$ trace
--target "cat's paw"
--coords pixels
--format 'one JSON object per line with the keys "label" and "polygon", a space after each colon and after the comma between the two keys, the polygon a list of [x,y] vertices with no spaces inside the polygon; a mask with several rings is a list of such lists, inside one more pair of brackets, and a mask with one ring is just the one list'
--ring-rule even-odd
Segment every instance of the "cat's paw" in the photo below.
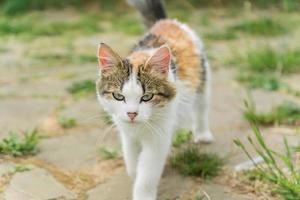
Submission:
{"label": "cat's paw", "polygon": [[214,141],[214,137],[212,133],[208,131],[209,132],[200,133],[195,135],[194,138],[194,143],[212,143]]}

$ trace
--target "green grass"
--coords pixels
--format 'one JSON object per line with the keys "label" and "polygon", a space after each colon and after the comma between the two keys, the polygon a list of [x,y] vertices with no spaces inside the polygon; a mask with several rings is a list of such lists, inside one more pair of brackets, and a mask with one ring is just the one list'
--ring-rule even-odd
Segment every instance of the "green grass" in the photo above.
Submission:
{"label": "green grass", "polygon": [[282,84],[280,80],[281,79],[276,76],[271,74],[271,75],[255,73],[256,74],[250,73],[244,74],[240,73],[237,78],[238,81],[244,84],[249,88],[251,89],[260,88],[267,90],[272,91],[278,90],[281,86]]}
{"label": "green grass", "polygon": [[232,40],[237,39],[237,34],[233,31],[227,30],[229,31],[221,31],[215,30],[215,31],[204,34],[204,36],[206,39],[215,40]]}
{"label": "green grass", "polygon": [[78,64],[95,63],[97,62],[97,58],[95,55],[91,54],[78,54],[73,51],[75,50],[67,50],[67,52],[63,53],[54,53],[56,52],[50,53],[46,53],[44,52],[40,54],[38,53],[32,56],[34,62],[33,66],[37,66],[50,67],[64,65],[74,65]]}
{"label": "green grass", "polygon": [[249,122],[254,123],[260,125],[276,125],[274,124],[283,125],[299,125],[300,123],[300,106],[292,102],[287,101],[276,107],[275,107],[269,112],[263,113],[265,112],[258,112],[255,107],[254,103],[250,101],[251,102],[246,102],[246,111],[244,112],[244,116]]}
{"label": "green grass", "polygon": [[61,126],[62,127],[66,129],[75,127],[77,124],[77,123],[76,119],[72,118],[60,117],[58,121]]}
{"label": "green grass", "polygon": [[52,21],[46,18],[45,17],[42,12],[38,12],[34,13],[28,14],[22,16],[10,17],[0,15],[0,36],[8,36],[12,35],[29,39],[41,36],[61,36],[65,34],[73,35],[80,34],[85,34],[98,33],[103,31],[103,30],[99,23],[100,22],[96,19],[100,17],[89,15],[85,15],[80,16],[79,20],[73,21],[68,21],[63,19],[58,21],[59,20]]}
{"label": "green grass", "polygon": [[119,156],[118,151],[113,149],[109,149],[105,147],[101,147],[99,150],[100,156],[104,159],[106,160],[113,159],[117,158]]}
{"label": "green grass", "polygon": [[173,147],[179,147],[183,144],[187,143],[191,139],[192,135],[190,131],[182,129],[179,129],[175,132],[172,143]]}
{"label": "green grass", "polygon": [[17,164],[15,167],[14,172],[21,172],[30,171],[32,168],[32,166],[21,164]]}
{"label": "green grass", "polygon": [[134,15],[131,15],[127,13],[121,13],[119,14],[123,16],[121,18],[119,17],[111,16],[110,18],[112,26],[112,31],[126,33],[124,34],[131,35],[141,35],[144,31],[143,26],[139,20],[138,18],[134,18]]}
{"label": "green grass", "polygon": [[300,71],[300,50],[295,50],[285,49],[281,51],[281,52],[270,46],[262,46],[264,47],[259,47],[253,50],[251,50],[247,53],[246,60],[245,62],[248,63],[248,69],[254,72],[263,73],[275,72],[278,71],[282,73],[290,73]]}
{"label": "green grass", "polygon": [[[293,200],[300,199],[300,172],[298,166],[296,166],[292,151],[288,144],[287,140],[284,137],[285,152],[277,152],[271,149],[266,145],[265,140],[262,135],[260,131],[256,126],[252,126],[254,134],[254,140],[252,137],[248,137],[248,140],[258,155],[262,157],[265,163],[265,167],[258,165],[254,163],[253,159],[243,143],[239,140],[234,141],[237,146],[241,148],[243,152],[247,155],[250,160],[252,160],[259,175],[264,180],[274,184],[274,192],[282,196],[283,199],[288,200]],[[281,160],[282,166],[277,162]]]}
{"label": "green grass", "polygon": [[232,26],[230,30],[238,31],[258,36],[276,36],[284,34],[288,32],[288,28],[285,24],[281,23],[276,20],[269,17],[264,17],[259,19],[253,20],[245,20],[236,25]]}
{"label": "green grass", "polygon": [[196,147],[188,147],[190,148],[185,148],[184,150],[177,153],[172,157],[171,158],[171,163],[174,168],[184,175],[191,176],[198,176],[204,178],[204,179],[208,179],[215,176],[219,173],[221,169],[224,161],[215,154],[211,153],[203,153],[199,151]]}
{"label": "green grass", "polygon": [[19,156],[35,154],[37,150],[37,145],[40,139],[38,131],[36,129],[34,130],[29,132],[25,132],[23,137],[19,137],[16,133],[10,133],[10,135],[6,138],[1,141],[0,142],[0,154],[6,154],[15,156]]}
{"label": "green grass", "polygon": [[88,95],[94,93],[95,93],[95,81],[91,80],[88,79],[88,80],[77,81],[72,84],[72,85],[67,88],[67,91],[71,94],[75,96],[83,96]]}
{"label": "green grass", "polygon": [[84,1],[78,0],[66,0],[62,1],[58,0],[45,1],[41,0],[2,0],[4,1],[0,1],[1,6],[4,13],[12,15],[20,14],[20,13],[31,10],[43,10],[47,8],[60,8],[68,6],[68,5],[79,6]]}
{"label": "green grass", "polygon": [[239,70],[239,74],[236,79],[250,88],[262,88],[266,90],[272,90],[270,91],[281,89],[281,88],[286,89],[291,93],[298,93],[292,90],[282,82],[281,77],[292,73],[296,73],[300,71],[300,50],[285,49],[280,52],[274,48],[270,46],[263,46],[255,49],[249,50],[245,56],[240,58],[234,58],[242,63]]}
{"label": "green grass", "polygon": [[[68,7],[75,7],[81,9],[91,4],[92,6],[99,5],[99,9],[108,10],[127,10],[128,6],[124,1],[120,0],[109,1],[105,0],[91,0],[87,1],[81,0],[63,0],[65,1],[57,0],[46,1],[40,0],[2,0],[0,3],[1,8],[6,14],[15,15],[32,10],[42,10],[51,8],[54,9],[58,9]],[[171,7],[181,8],[185,10],[193,8],[214,7],[225,7],[223,6],[232,7],[236,7],[240,8],[244,5],[244,1],[236,0],[201,0],[203,1],[195,0],[182,1],[180,0],[166,0],[166,4],[168,8]],[[277,7],[283,10],[288,11],[298,10],[300,7],[300,3],[296,0],[250,0],[252,7],[269,8]]]}

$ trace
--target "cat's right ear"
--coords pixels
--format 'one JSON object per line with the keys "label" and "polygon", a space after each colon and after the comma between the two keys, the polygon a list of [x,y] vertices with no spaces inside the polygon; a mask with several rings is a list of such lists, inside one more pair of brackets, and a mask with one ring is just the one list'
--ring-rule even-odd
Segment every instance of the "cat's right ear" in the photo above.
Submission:
{"label": "cat's right ear", "polygon": [[112,50],[109,46],[104,43],[100,43],[98,47],[98,61],[101,72],[103,72],[110,71],[112,68],[117,66],[118,65],[122,64],[122,60],[120,56]]}

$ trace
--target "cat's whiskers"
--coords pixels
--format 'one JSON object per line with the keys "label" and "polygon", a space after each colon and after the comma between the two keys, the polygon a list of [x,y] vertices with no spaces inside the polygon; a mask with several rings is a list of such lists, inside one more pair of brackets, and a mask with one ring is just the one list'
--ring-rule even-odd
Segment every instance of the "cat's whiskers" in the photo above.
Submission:
{"label": "cat's whiskers", "polygon": [[90,117],[88,117],[84,119],[81,119],[78,121],[84,123],[90,121],[91,120],[98,119],[102,119],[100,118],[105,116],[102,114],[98,114]]}
{"label": "cat's whiskers", "polygon": [[159,130],[156,130],[156,129],[152,124],[147,121],[144,121],[145,125],[150,129],[150,133],[153,134],[154,134],[159,137],[161,137],[162,136]]}
{"label": "cat's whiskers", "polygon": [[103,134],[101,136],[100,134],[96,141],[96,145],[98,146],[99,144],[103,142],[109,132],[111,132],[112,129],[116,127],[116,126],[117,125],[113,124],[111,125],[105,129]]}
{"label": "cat's whiskers", "polygon": [[161,137],[166,134],[165,133],[157,124],[155,124],[151,119],[147,122],[155,129],[156,128],[160,136]]}

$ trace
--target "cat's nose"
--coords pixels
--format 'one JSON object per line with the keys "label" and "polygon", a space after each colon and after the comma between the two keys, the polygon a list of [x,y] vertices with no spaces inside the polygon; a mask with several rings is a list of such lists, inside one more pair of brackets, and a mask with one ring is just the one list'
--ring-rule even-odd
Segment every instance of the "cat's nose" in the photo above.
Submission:
{"label": "cat's nose", "polygon": [[138,114],[137,112],[127,112],[128,117],[131,119],[132,122],[134,119]]}

